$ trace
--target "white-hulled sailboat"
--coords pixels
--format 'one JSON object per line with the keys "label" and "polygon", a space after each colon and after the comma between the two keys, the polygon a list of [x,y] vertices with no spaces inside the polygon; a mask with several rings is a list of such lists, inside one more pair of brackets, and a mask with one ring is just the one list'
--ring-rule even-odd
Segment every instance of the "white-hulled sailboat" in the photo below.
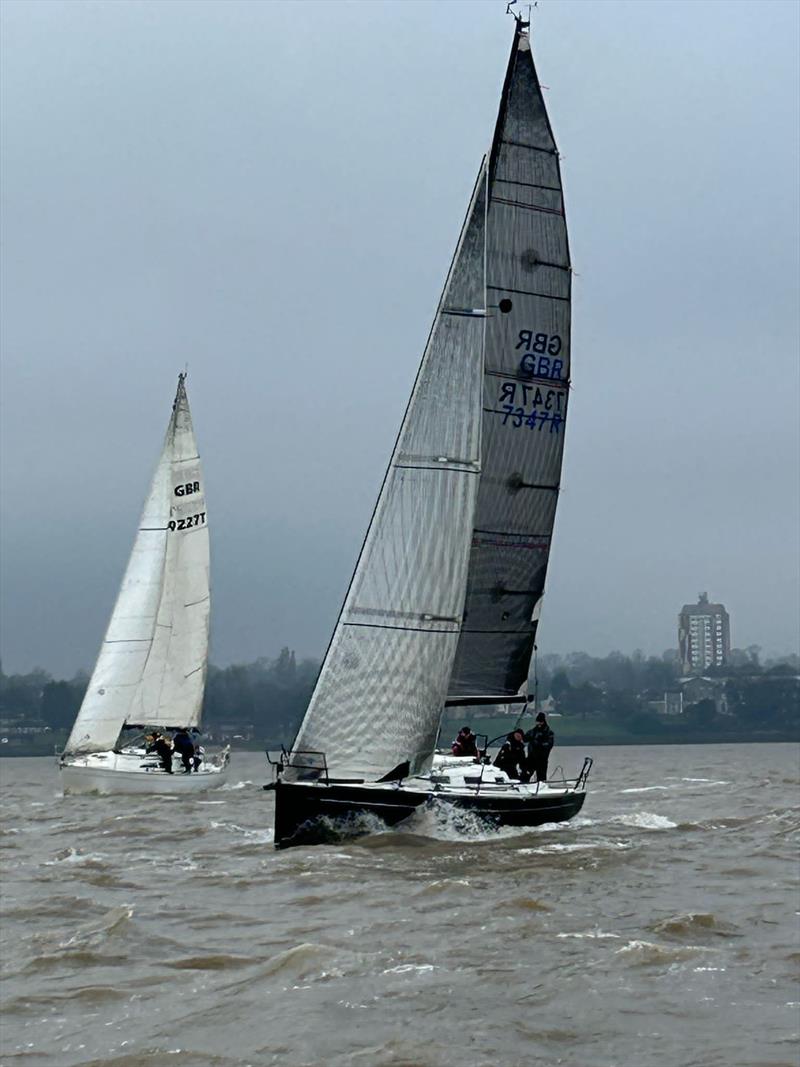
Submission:
{"label": "white-hulled sailboat", "polygon": [[158,731],[168,740],[177,730],[198,732],[207,670],[210,602],[209,579],[209,538],[204,486],[185,385],[185,374],[180,375],[163,448],[143,511],[134,545],[105,637],[83,701],[59,763],[64,793],[132,793],[180,795],[219,786],[226,780],[228,749],[198,761],[198,769],[186,772],[180,759],[159,758],[145,743],[146,735]]}
{"label": "white-hulled sailboat", "polygon": [[572,818],[583,805],[589,759],[575,779],[524,784],[484,761],[433,758],[437,729],[444,707],[515,703],[524,710],[559,489],[569,384],[571,271],[558,154],[533,62],[527,24],[518,18],[493,141],[481,169],[394,452],[351,583],[306,713],[292,747],[276,760],[275,842],[278,847],[329,840],[331,829],[370,813],[393,825],[427,804],[466,808],[499,823],[524,826]]}

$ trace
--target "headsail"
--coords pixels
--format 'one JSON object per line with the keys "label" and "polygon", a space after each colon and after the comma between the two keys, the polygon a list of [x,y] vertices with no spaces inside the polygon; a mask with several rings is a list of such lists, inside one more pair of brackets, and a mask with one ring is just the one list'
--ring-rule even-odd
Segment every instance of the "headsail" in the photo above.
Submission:
{"label": "headsail", "polygon": [[293,746],[297,750],[325,750],[329,771],[336,776],[380,777],[408,759],[414,770],[430,758],[459,635],[480,460],[482,364],[485,317],[485,168],[483,164],[392,458],[345,602],[302,725]]}
{"label": "headsail", "polygon": [[125,723],[192,726],[199,722],[206,676],[209,623],[209,539],[203,481],[184,380],[181,374],[164,445],[143,511],[138,532],[104,641],[82,704],[64,752],[81,753],[110,750]]}
{"label": "headsail", "polygon": [[464,621],[448,695],[448,704],[467,703],[496,696],[498,704],[525,690],[543,592],[559,489],[569,384],[571,270],[558,155],[523,23],[518,20],[490,157],[487,221],[487,307],[482,469],[472,540]]}

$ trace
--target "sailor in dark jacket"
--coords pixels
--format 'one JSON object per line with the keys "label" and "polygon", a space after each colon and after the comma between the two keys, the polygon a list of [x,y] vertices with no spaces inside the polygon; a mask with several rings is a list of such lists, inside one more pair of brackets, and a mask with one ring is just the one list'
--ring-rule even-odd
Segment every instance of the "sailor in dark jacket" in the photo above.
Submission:
{"label": "sailor in dark jacket", "polygon": [[554,734],[548,724],[544,712],[539,712],[536,716],[534,727],[525,734],[525,739],[528,743],[528,770],[531,777],[535,774],[538,782],[546,782],[549,755],[554,743]]}
{"label": "sailor in dark jacket", "polygon": [[185,729],[180,729],[173,735],[173,744],[176,751],[180,755],[185,773],[191,773],[194,753],[194,745],[191,738]]}
{"label": "sailor in dark jacket", "polygon": [[509,778],[519,779],[523,776],[525,765],[525,749],[522,731],[516,730],[507,735],[507,738],[495,758],[494,765],[507,774]]}
{"label": "sailor in dark jacket", "polygon": [[160,733],[156,732],[146,747],[146,752],[154,751],[160,758],[164,771],[173,774],[172,765],[173,746],[169,739]]}
{"label": "sailor in dark jacket", "polygon": [[463,726],[451,747],[452,754],[459,757],[470,757],[476,760],[480,758],[480,753],[478,749],[476,736],[471,730],[470,726]]}

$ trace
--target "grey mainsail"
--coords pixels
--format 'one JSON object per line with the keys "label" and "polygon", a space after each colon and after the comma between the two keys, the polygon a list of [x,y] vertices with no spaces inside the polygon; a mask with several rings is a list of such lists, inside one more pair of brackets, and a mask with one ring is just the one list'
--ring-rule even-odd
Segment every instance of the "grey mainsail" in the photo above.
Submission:
{"label": "grey mainsail", "polygon": [[490,156],[487,219],[487,305],[482,466],[470,557],[464,620],[448,694],[448,705],[503,701],[525,691],[543,593],[560,482],[569,383],[571,270],[558,155],[524,26],[518,20]]}
{"label": "grey mainsail", "polygon": [[486,165],[480,173],[403,423],[348,593],[293,749],[325,751],[328,769],[336,776],[380,777],[407,760],[416,771],[430,760],[459,636],[480,464],[485,298]]}

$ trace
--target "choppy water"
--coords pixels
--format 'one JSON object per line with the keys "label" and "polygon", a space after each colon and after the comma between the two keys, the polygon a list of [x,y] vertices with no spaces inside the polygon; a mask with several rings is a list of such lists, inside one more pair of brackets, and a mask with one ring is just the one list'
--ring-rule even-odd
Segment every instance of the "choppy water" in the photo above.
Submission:
{"label": "choppy water", "polygon": [[[54,763],[43,759],[2,760],[3,990],[2,1066],[109,1067],[306,1067],[497,1067],[797,1067],[800,1014],[797,869],[798,746],[600,747],[584,813],[571,824],[497,833],[422,817],[413,827],[379,834],[346,845],[274,851],[271,844],[272,795],[260,791],[265,777],[261,756],[237,755],[231,785],[200,800],[60,797]],[[553,761],[577,769],[584,750],[562,748]]]}

